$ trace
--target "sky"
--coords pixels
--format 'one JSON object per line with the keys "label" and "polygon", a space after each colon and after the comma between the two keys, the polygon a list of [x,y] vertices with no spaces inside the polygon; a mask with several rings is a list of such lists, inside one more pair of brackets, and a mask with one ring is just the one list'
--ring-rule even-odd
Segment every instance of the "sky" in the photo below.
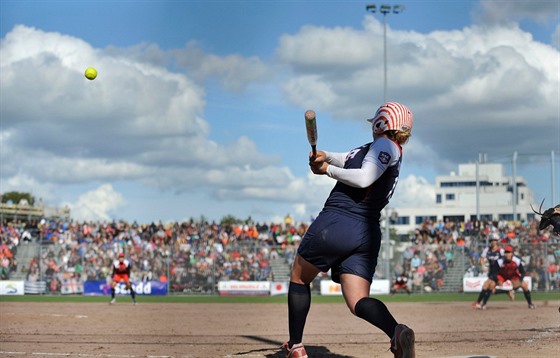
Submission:
{"label": "sky", "polygon": [[[434,206],[435,177],[457,171],[459,163],[474,163],[483,152],[489,162],[504,163],[504,175],[511,175],[513,158],[517,152],[516,173],[526,179],[537,203],[545,198],[545,207],[560,196],[560,4],[557,0],[497,1],[282,1],[237,1],[1,0],[0,11],[0,194],[11,191],[28,192],[48,206],[69,206],[73,220],[177,221],[202,218],[218,221],[227,216],[263,222],[277,222],[289,213],[296,221],[308,221],[319,213],[335,181],[329,177],[313,175],[308,166],[309,147],[304,127],[304,112],[309,108],[317,112],[318,149],[343,153],[373,140],[368,119],[385,100],[405,103],[415,115],[413,136],[404,149],[400,181],[390,204],[391,208]],[[368,4],[404,5],[404,11],[385,15],[365,11]],[[99,71],[94,81],[85,79],[84,70],[91,65]],[[387,68],[387,92],[383,91],[385,64]]]}

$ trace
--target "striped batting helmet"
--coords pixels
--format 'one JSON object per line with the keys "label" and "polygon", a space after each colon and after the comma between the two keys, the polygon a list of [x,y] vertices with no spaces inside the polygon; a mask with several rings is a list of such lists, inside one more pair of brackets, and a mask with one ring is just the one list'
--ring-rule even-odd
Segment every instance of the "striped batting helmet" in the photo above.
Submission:
{"label": "striped batting helmet", "polygon": [[387,102],[379,107],[373,118],[368,119],[372,124],[374,134],[380,134],[386,131],[393,130],[408,130],[412,129],[413,123],[413,113],[405,106],[396,102]]}

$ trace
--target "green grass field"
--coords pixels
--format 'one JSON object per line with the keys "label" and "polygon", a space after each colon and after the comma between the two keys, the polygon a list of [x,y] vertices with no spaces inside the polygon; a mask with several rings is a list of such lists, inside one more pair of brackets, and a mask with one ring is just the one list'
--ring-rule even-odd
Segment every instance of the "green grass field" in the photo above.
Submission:
{"label": "green grass field", "polygon": [[[140,295],[136,297],[139,304],[144,303],[284,303],[287,299],[287,295],[275,296],[214,296],[196,295],[145,296]],[[405,294],[399,294],[392,296],[386,295],[374,296],[385,302],[471,302],[477,298],[478,293],[432,293],[428,294],[413,294],[409,296]],[[12,296],[7,295],[5,296],[0,296],[0,302],[102,302],[107,302],[110,297],[106,296],[53,295],[34,295]],[[327,296],[315,295],[311,298],[313,303],[344,303],[343,296]],[[560,300],[560,292],[556,292],[542,293],[538,292],[532,294],[533,301]],[[508,301],[507,295],[503,294],[492,295],[492,301]],[[519,292],[516,296],[516,300],[524,300],[523,294]]]}

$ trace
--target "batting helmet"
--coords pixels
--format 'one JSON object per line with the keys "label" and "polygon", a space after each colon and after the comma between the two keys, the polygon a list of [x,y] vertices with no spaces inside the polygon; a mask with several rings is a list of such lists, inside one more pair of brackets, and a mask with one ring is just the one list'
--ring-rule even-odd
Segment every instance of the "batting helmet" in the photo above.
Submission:
{"label": "batting helmet", "polygon": [[408,130],[412,129],[413,123],[413,114],[406,106],[396,102],[386,102],[378,108],[373,118],[368,119],[372,124],[374,134],[380,134],[386,131],[393,130]]}

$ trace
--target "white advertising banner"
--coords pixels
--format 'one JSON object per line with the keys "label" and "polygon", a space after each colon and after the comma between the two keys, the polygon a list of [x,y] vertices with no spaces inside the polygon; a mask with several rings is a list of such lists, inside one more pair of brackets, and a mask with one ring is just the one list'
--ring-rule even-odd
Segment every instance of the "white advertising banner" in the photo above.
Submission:
{"label": "white advertising banner", "polygon": [[[472,292],[481,292],[483,284],[487,279],[487,277],[463,277],[463,290],[465,293]],[[501,290],[508,291],[512,289],[512,284],[510,280],[504,282],[502,286],[497,286],[496,289]],[[525,276],[523,280],[528,283],[529,290],[532,290],[532,280],[530,276]]]}
{"label": "white advertising banner", "polygon": [[270,291],[270,296],[287,294],[288,293],[289,283],[287,282],[271,282]]}
{"label": "white advertising banner", "polygon": [[[335,283],[331,280],[321,280],[321,295],[342,295],[340,284]],[[390,294],[390,285],[389,280],[374,280],[370,287],[370,294],[380,295],[381,294]]]}
{"label": "white advertising banner", "polygon": [[24,281],[0,281],[0,295],[24,295]]}
{"label": "white advertising banner", "polygon": [[231,295],[270,295],[270,281],[222,281],[218,283],[218,288],[219,294],[224,296]]}

